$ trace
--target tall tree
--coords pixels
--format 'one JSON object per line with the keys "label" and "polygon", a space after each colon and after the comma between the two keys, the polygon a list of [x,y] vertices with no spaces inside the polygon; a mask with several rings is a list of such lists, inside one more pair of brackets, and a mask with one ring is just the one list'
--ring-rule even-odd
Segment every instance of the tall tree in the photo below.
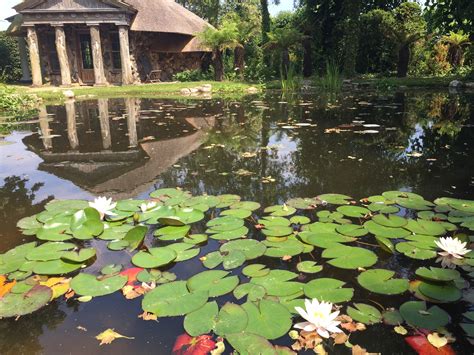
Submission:
{"label": "tall tree", "polygon": [[298,30],[294,28],[289,26],[283,27],[278,27],[269,33],[269,40],[264,46],[265,49],[275,50],[280,56],[281,74],[286,80],[290,64],[290,49],[300,46],[303,36]]}
{"label": "tall tree", "polygon": [[359,21],[361,0],[344,0],[343,9],[343,37],[342,44],[343,50],[342,50],[343,70],[345,77],[351,77],[355,75],[356,60],[358,49],[359,27]]}
{"label": "tall tree", "polygon": [[442,33],[446,33],[449,31],[457,31],[461,30],[470,35],[474,34],[474,1],[470,0],[425,0],[425,3],[430,30],[438,30]]}

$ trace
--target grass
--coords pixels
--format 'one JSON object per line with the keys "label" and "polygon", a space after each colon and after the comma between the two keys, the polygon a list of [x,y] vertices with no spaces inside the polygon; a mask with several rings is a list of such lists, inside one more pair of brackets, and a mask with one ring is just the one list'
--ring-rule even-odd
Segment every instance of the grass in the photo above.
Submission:
{"label": "grass", "polygon": [[407,77],[403,78],[393,77],[369,78],[362,77],[353,80],[353,82],[361,84],[367,84],[379,88],[406,87],[436,88],[444,87],[448,87],[450,82],[453,80],[459,80],[464,81],[467,79],[457,76],[447,76],[445,77]]}
{"label": "grass", "polygon": [[261,90],[261,85],[248,83],[236,82],[224,82],[205,81],[201,82],[187,82],[165,83],[135,85],[119,86],[97,87],[90,86],[65,88],[46,86],[38,88],[31,88],[26,86],[16,85],[10,85],[20,93],[34,94],[48,102],[62,101],[64,99],[63,90],[73,90],[77,99],[95,97],[110,98],[132,96],[136,97],[165,98],[193,98],[193,96],[184,96],[180,94],[180,90],[186,88],[192,88],[206,84],[211,84],[213,97],[237,97],[245,95],[248,88],[252,87],[256,87]]}

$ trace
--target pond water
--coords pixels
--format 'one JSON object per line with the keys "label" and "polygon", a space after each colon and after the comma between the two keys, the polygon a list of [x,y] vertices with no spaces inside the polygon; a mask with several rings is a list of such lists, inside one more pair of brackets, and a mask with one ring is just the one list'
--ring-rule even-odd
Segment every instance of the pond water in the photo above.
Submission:
{"label": "pond water", "polygon": [[[196,195],[238,194],[243,200],[256,201],[265,207],[280,204],[294,197],[312,197],[325,193],[347,194],[357,200],[391,190],[412,191],[431,201],[439,197],[474,199],[474,94],[418,91],[380,93],[360,91],[333,97],[312,94],[286,98],[274,93],[235,100],[217,99],[184,101],[136,98],[88,100],[41,108],[37,120],[20,125],[1,125],[0,132],[4,137],[0,142],[0,254],[32,239],[23,235],[16,226],[18,220],[42,211],[46,203],[54,199],[93,199],[99,195],[115,199],[145,199],[158,188],[180,187]],[[142,313],[141,298],[126,300],[120,292],[94,299],[82,304],[76,300],[55,300],[41,310],[21,318],[0,320],[0,354],[95,354],[105,353],[128,354],[169,354],[177,336],[183,333],[183,317],[158,318],[158,322],[139,319],[138,315]],[[393,333],[393,327],[377,324],[351,336],[350,341],[372,352],[413,354],[401,335]],[[354,302],[376,301],[386,307],[397,307],[414,297],[407,293],[397,296],[369,295],[354,280],[360,271],[339,269],[318,260],[325,270],[308,278],[327,277],[343,280],[355,289]],[[433,261],[423,262],[378,252],[379,260],[374,267],[395,270],[398,276],[410,277],[418,266],[437,264]],[[473,352],[457,324],[469,307],[468,303],[459,301],[442,307],[454,318],[450,328],[458,339],[453,346],[460,355]],[[98,274],[103,266],[114,262],[130,267],[130,256],[109,251],[103,241],[93,241],[99,258],[84,271]],[[166,269],[184,280],[206,269],[197,257]],[[110,327],[134,340],[120,339],[101,348],[94,336]],[[256,261],[278,268],[295,271],[298,260],[284,261],[263,256]],[[218,248],[218,241],[211,240],[200,249],[200,257]],[[292,341],[287,335],[271,343],[291,346]],[[344,345],[338,345],[330,353],[351,353]],[[217,299],[220,305],[235,300],[230,294]],[[304,212],[315,221],[315,212]],[[237,268],[233,273],[242,276]]]}

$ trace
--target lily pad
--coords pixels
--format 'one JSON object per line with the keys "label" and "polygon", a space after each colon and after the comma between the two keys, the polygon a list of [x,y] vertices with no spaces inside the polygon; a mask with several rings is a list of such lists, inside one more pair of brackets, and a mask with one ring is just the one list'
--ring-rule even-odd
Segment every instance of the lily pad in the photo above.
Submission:
{"label": "lily pad", "polygon": [[87,208],[79,211],[74,214],[71,220],[70,227],[73,234],[74,238],[84,240],[91,239],[96,236],[100,235],[103,231],[104,227],[103,223],[101,220],[99,212],[93,208]]}
{"label": "lily pad", "polygon": [[164,247],[159,248],[149,248],[148,252],[142,251],[139,252],[132,257],[132,263],[138,267],[147,268],[155,268],[166,265],[174,261],[177,257],[177,252],[170,248]]}
{"label": "lily pad", "polygon": [[121,289],[127,283],[128,279],[126,276],[118,275],[103,278],[99,279],[94,275],[89,274],[85,273],[80,273],[71,280],[70,286],[76,294],[84,296],[89,296],[96,297],[111,294]]}
{"label": "lily pad", "polygon": [[44,286],[36,285],[28,291],[24,293],[9,293],[0,299],[0,318],[17,317],[32,313],[46,305],[51,299],[53,295],[53,292],[51,288]]}
{"label": "lily pad", "polygon": [[357,278],[360,285],[369,291],[381,294],[390,295],[400,294],[406,292],[409,286],[408,280],[404,279],[394,279],[392,278],[395,273],[393,271],[382,269],[373,269],[361,273]]}
{"label": "lily pad", "polygon": [[267,248],[264,255],[271,257],[278,257],[276,258],[287,256],[295,256],[301,254],[304,250],[304,245],[299,241],[295,238],[289,239],[285,241],[279,242],[271,242],[267,240],[263,241],[263,243]]}
{"label": "lily pad", "polygon": [[323,203],[327,203],[335,205],[344,205],[349,204],[352,199],[352,197],[346,195],[340,194],[335,194],[331,193],[333,194],[325,194],[317,196],[317,199]]}
{"label": "lily pad", "polygon": [[203,306],[208,301],[208,294],[207,290],[201,290],[190,292],[186,285],[186,281],[176,281],[161,285],[146,294],[142,302],[142,307],[144,311],[152,313],[160,317],[182,316],[197,310]]}
{"label": "lily pad", "polygon": [[253,239],[244,239],[242,240],[236,240],[225,243],[220,248],[221,253],[227,253],[233,250],[238,250],[245,254],[246,260],[250,260],[255,259],[263,255],[266,251],[266,247],[263,243]]}
{"label": "lily pad", "polygon": [[386,227],[399,228],[404,226],[407,224],[407,220],[404,218],[394,215],[388,214],[390,215],[388,215],[379,214],[372,217],[372,221],[373,221],[378,224]]}
{"label": "lily pad", "polygon": [[355,320],[362,323],[370,325],[371,324],[379,323],[382,319],[382,315],[378,309],[370,305],[359,303],[354,303],[355,308],[349,306],[347,309],[347,314]]}
{"label": "lily pad", "polygon": [[75,244],[70,243],[58,242],[47,242],[33,249],[26,254],[26,258],[31,261],[44,261],[55,260],[60,259],[64,252],[75,248]]}
{"label": "lily pad", "polygon": [[346,246],[341,244],[324,250],[321,257],[331,259],[327,262],[333,266],[345,269],[356,269],[360,267],[369,267],[373,265],[377,262],[377,256],[371,251],[363,248],[357,247],[352,247]]}
{"label": "lily pad", "polygon": [[80,263],[76,263],[68,262],[64,260],[49,260],[51,261],[39,262],[34,263],[33,272],[40,275],[58,275],[67,274],[79,269],[83,265]]}
{"label": "lily pad", "polygon": [[266,290],[263,286],[255,284],[250,282],[250,283],[241,284],[236,287],[233,292],[235,298],[237,299],[241,299],[246,296],[248,301],[257,301],[263,299],[266,294]]}
{"label": "lily pad", "polygon": [[187,280],[187,286],[191,292],[205,291],[210,297],[218,297],[226,294],[232,292],[239,282],[238,276],[226,276],[230,273],[225,271],[219,270],[210,270],[199,273],[193,276]]}
{"label": "lily pad", "polygon": [[424,301],[409,301],[400,306],[400,313],[407,323],[418,328],[422,328],[431,330],[435,330],[439,328],[444,326],[449,323],[449,315],[445,311],[435,305],[428,309]]}
{"label": "lily pad", "polygon": [[96,250],[93,248],[83,248],[85,249],[81,249],[77,252],[72,251],[63,253],[61,257],[64,261],[76,263],[81,263],[86,261],[96,256]]}
{"label": "lily pad", "polygon": [[428,282],[421,282],[419,285],[418,290],[425,296],[431,299],[433,299],[439,302],[454,302],[459,300],[462,296],[462,292],[455,286],[451,284],[436,284]]}
{"label": "lily pad", "polygon": [[362,218],[365,216],[370,214],[370,210],[367,209],[363,207],[355,206],[341,206],[337,208],[337,211],[348,217],[357,218]]}
{"label": "lily pad", "polygon": [[416,270],[416,275],[425,279],[429,281],[440,282],[446,282],[453,281],[460,278],[461,276],[457,270],[441,268],[433,267],[428,268],[426,267],[421,267]]}
{"label": "lily pad", "polygon": [[242,271],[243,274],[248,277],[260,277],[268,275],[270,273],[270,269],[265,266],[266,265],[260,264],[253,264],[245,267]]}
{"label": "lily pad", "polygon": [[264,213],[268,213],[272,216],[284,217],[289,216],[295,213],[296,213],[296,209],[292,207],[285,204],[286,205],[277,205],[268,207],[264,209]]}
{"label": "lily pad", "polygon": [[200,308],[192,312],[187,314],[184,319],[184,327],[187,333],[193,337],[198,336],[203,334],[207,334],[213,329],[215,324],[215,320],[218,314],[219,310],[217,303],[214,301],[207,303]]}
{"label": "lily pad", "polygon": [[329,302],[334,303],[339,303],[348,301],[352,299],[354,293],[354,289],[350,288],[343,288],[345,282],[336,279],[326,278],[320,278],[311,281],[304,285],[304,294],[309,298],[315,298],[321,301]]}
{"label": "lily pad", "polygon": [[142,244],[148,229],[146,226],[143,226],[139,225],[128,231],[124,238],[122,240],[123,242],[127,242],[128,244],[128,249],[131,251],[135,250]]}
{"label": "lily pad", "polygon": [[216,319],[214,327],[214,332],[218,335],[224,337],[228,334],[239,332],[245,330],[248,324],[248,317],[247,313],[245,309],[239,305],[228,302],[221,308]]}
{"label": "lily pad", "polygon": [[297,264],[297,270],[304,273],[308,273],[311,274],[319,272],[323,269],[323,267],[319,265],[316,265],[316,262],[312,261],[302,261]]}

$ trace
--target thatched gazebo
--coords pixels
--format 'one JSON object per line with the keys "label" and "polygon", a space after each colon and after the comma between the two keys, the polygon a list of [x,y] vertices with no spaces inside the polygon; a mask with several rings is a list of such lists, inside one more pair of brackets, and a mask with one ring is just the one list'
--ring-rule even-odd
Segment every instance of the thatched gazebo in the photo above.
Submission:
{"label": "thatched gazebo", "polygon": [[13,8],[19,13],[10,18],[11,25],[7,32],[18,37],[23,61],[24,78],[29,76],[27,58],[29,54],[32,81],[34,86],[39,86],[45,83],[68,86],[72,84],[89,85],[130,84],[148,81],[151,73],[153,79],[164,81],[172,79],[173,74],[187,69],[198,69],[209,52],[197,41],[196,34],[211,25],[172,0],[25,0]]}

